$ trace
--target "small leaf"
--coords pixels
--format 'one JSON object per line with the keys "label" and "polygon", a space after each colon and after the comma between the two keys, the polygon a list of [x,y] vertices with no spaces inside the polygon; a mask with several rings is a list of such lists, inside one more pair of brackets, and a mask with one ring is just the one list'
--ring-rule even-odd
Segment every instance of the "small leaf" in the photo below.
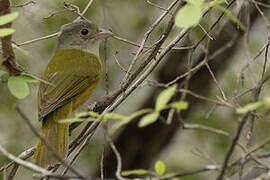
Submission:
{"label": "small leaf", "polygon": [[13,21],[14,20],[18,17],[18,12],[14,12],[9,14],[1,16],[0,17],[0,25],[3,25]]}
{"label": "small leaf", "polygon": [[104,119],[105,121],[110,120],[121,120],[125,118],[126,116],[116,113],[108,113],[104,115]]}
{"label": "small leaf", "polygon": [[164,161],[157,161],[155,164],[155,171],[157,172],[158,176],[162,176],[165,172],[166,167],[164,163],[162,162]]}
{"label": "small leaf", "polygon": [[239,25],[242,30],[246,31],[247,28],[233,15],[231,11],[227,9],[222,6],[218,5],[215,5],[214,7],[219,10],[225,13],[226,15],[227,13],[227,15],[231,21]]}
{"label": "small leaf", "polygon": [[185,0],[195,6],[200,6],[202,4],[203,0]]}
{"label": "small leaf", "polygon": [[134,169],[136,170],[122,171],[121,174],[122,176],[137,175],[143,175],[148,174],[148,171],[143,169]]}
{"label": "small leaf", "polygon": [[89,116],[97,118],[100,116],[99,114],[93,111],[89,111],[88,114]]}
{"label": "small leaf", "polygon": [[0,28],[0,37],[8,36],[9,35],[15,32],[15,30],[11,28]]}
{"label": "small leaf", "polygon": [[21,75],[28,76],[28,82],[38,82],[38,81],[42,82],[46,84],[52,85],[53,86],[53,84],[51,84],[51,83],[40,78],[34,75],[26,73],[21,73]]}
{"label": "small leaf", "polygon": [[60,120],[57,122],[61,124],[64,123],[68,123],[83,122],[92,122],[96,120],[95,118],[85,118],[87,119],[82,118],[74,117],[76,118],[71,118]]}
{"label": "small leaf", "polygon": [[240,107],[236,109],[236,113],[241,114],[243,114],[253,110],[255,110],[262,106],[263,104],[263,103],[259,101],[260,102],[250,103],[248,104],[243,107]]}
{"label": "small leaf", "polygon": [[22,99],[28,96],[30,92],[27,82],[22,78],[19,76],[11,76],[8,80],[8,87],[11,93],[16,97],[20,99]]}
{"label": "small leaf", "polygon": [[155,122],[158,118],[159,117],[159,113],[157,112],[153,112],[155,113],[151,113],[144,116],[140,121],[138,125],[140,127],[144,127]]}
{"label": "small leaf", "polygon": [[20,78],[24,79],[26,82],[33,83],[39,82],[39,80],[38,80],[33,76],[29,74],[25,73],[22,73],[20,76]]}
{"label": "small leaf", "polygon": [[123,126],[127,124],[133,119],[146,113],[153,111],[152,109],[144,109],[140,110],[121,120],[116,122],[116,123],[113,124],[109,131],[110,134],[112,134],[118,129]]}
{"label": "small leaf", "polygon": [[6,74],[9,74],[7,72],[0,69],[0,77]]}
{"label": "small leaf", "polygon": [[175,93],[177,88],[177,85],[176,84],[172,86],[161,92],[157,99],[155,107],[156,111],[160,111],[164,108],[165,108],[167,104]]}
{"label": "small leaf", "polygon": [[188,107],[188,103],[183,101],[179,101],[181,102],[174,102],[168,105],[169,107],[174,108],[181,110],[186,110]]}
{"label": "small leaf", "polygon": [[216,1],[212,1],[208,3],[204,3],[202,6],[202,8],[208,8],[213,7],[217,5],[225,3],[225,0],[214,0]]}
{"label": "small leaf", "polygon": [[82,117],[88,116],[88,112],[78,112],[80,113],[75,113],[75,117],[79,118]]}
{"label": "small leaf", "polygon": [[176,16],[175,21],[176,25],[182,27],[189,27],[194,26],[198,24],[201,18],[202,10],[200,6],[196,6],[191,4],[188,4],[186,5],[178,11]]}
{"label": "small leaf", "polygon": [[75,117],[80,118],[85,118],[89,116],[92,117],[98,118],[100,115],[98,113],[91,111],[87,112],[83,112],[75,113]]}

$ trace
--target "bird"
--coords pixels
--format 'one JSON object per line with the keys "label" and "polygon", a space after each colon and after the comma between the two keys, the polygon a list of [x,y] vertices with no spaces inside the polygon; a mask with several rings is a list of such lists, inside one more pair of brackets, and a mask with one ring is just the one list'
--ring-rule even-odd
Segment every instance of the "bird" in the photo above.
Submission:
{"label": "bird", "polygon": [[[71,113],[77,108],[88,100],[101,78],[102,74],[102,63],[99,56],[99,50],[100,42],[105,39],[114,35],[111,31],[100,28],[95,24],[87,20],[80,20],[63,25],[58,34],[58,44],[55,52],[52,58],[49,62],[42,77],[44,81],[40,83],[38,94],[38,119],[42,122],[41,135],[57,155],[62,159],[66,159],[68,153],[69,123],[59,123],[59,121],[70,117]],[[36,161],[36,164],[44,168],[50,168],[60,163],[58,158],[54,155],[41,139],[38,142],[34,157]]]}

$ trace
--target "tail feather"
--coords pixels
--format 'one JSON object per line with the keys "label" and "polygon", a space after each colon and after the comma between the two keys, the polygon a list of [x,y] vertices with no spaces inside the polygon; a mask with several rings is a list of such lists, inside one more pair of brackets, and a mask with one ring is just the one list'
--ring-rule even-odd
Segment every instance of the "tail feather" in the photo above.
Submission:
{"label": "tail feather", "polygon": [[[45,139],[48,144],[53,148],[54,152],[56,152],[60,158],[64,159],[67,157],[68,153],[68,144],[69,124],[67,123],[58,123],[58,121],[66,118],[69,116],[70,112],[67,107],[62,107],[48,115],[42,126],[42,130],[41,134]],[[59,164],[59,161],[40,139],[39,140],[35,154],[35,158],[37,165],[38,165],[45,168]]]}

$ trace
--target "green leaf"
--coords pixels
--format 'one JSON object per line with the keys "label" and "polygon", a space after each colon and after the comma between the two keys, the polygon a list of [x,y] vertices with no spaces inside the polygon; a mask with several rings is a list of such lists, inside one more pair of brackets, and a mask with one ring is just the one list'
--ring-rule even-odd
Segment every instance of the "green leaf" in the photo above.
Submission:
{"label": "green leaf", "polygon": [[159,117],[159,113],[157,112],[153,112],[155,113],[151,113],[144,116],[140,121],[138,125],[140,127],[144,127],[155,122],[158,118]]}
{"label": "green leaf", "polygon": [[186,110],[188,107],[188,103],[183,101],[179,101],[181,102],[174,102],[168,105],[169,107],[174,108],[181,110]]}
{"label": "green leaf", "polygon": [[19,77],[25,80],[26,82],[31,83],[35,83],[40,81],[37,79],[35,79],[37,78],[31,75],[26,73],[22,73]]}
{"label": "green leaf", "polygon": [[203,0],[185,0],[189,3],[190,3],[195,6],[200,6],[202,4]]}
{"label": "green leaf", "polygon": [[200,6],[196,6],[191,4],[187,4],[177,12],[175,20],[175,24],[180,27],[189,27],[194,26],[198,24],[202,16],[202,10]]}
{"label": "green leaf", "polygon": [[[21,75],[29,76],[29,80],[28,78],[29,82],[35,82],[39,81],[45,83],[45,84],[54,85],[52,84],[51,83],[40,78],[34,75],[26,73],[22,73]],[[38,81],[33,80],[35,79]]]}
{"label": "green leaf", "polygon": [[155,107],[156,111],[160,111],[164,108],[165,108],[167,104],[175,93],[177,88],[177,85],[176,84],[172,86],[161,92],[157,99]]}
{"label": "green leaf", "polygon": [[133,119],[146,113],[154,111],[151,109],[143,109],[141,110],[140,110],[121,120],[116,122],[116,123],[113,124],[109,131],[110,134],[112,134],[118,129],[123,126],[127,124]]}
{"label": "green leaf", "polygon": [[79,118],[82,117],[88,116],[88,112],[78,112],[80,113],[75,113],[75,117]]}
{"label": "green leaf", "polygon": [[164,163],[164,162],[159,160],[159,162],[158,160],[155,164],[155,170],[158,175],[158,176],[162,176],[165,172],[166,167]]}
{"label": "green leaf", "polygon": [[100,115],[98,113],[91,111],[87,112],[80,112],[75,114],[75,117],[80,118],[89,116],[92,117],[98,118]]}
{"label": "green leaf", "polygon": [[116,113],[109,113],[105,114],[103,118],[104,118],[105,121],[110,120],[121,120],[125,118],[126,116]]}
{"label": "green leaf", "polygon": [[239,25],[242,30],[246,31],[248,29],[233,15],[231,11],[225,8],[224,7],[217,4],[218,5],[216,5],[213,7],[225,13],[226,15],[227,13],[227,15],[231,21]]}
{"label": "green leaf", "polygon": [[136,170],[122,171],[121,174],[122,176],[137,175],[143,175],[148,174],[148,171],[143,169],[134,169]]}
{"label": "green leaf", "polygon": [[252,111],[257,109],[263,105],[263,102],[258,101],[260,102],[250,103],[248,104],[243,107],[240,107],[236,109],[236,113],[241,114],[248,113],[246,112]]}
{"label": "green leaf", "polygon": [[99,114],[93,111],[89,111],[88,114],[89,116],[97,118],[100,116]]}
{"label": "green leaf", "polygon": [[6,74],[9,74],[7,72],[0,69],[0,77]]}
{"label": "green leaf", "polygon": [[15,30],[11,28],[0,28],[0,37],[8,36],[9,35],[15,32]]}
{"label": "green leaf", "polygon": [[11,93],[16,97],[20,99],[22,99],[28,96],[30,92],[28,85],[24,78],[22,78],[19,76],[11,76],[8,80],[8,87]]}
{"label": "green leaf", "polygon": [[17,18],[18,16],[18,12],[14,12],[9,14],[1,16],[0,17],[0,25],[3,25],[11,22]]}
{"label": "green leaf", "polygon": [[60,120],[57,122],[61,124],[62,123],[68,123],[83,122],[92,122],[96,120],[96,118],[88,118],[84,119],[86,118],[82,118],[74,117],[76,118],[71,118]]}
{"label": "green leaf", "polygon": [[225,3],[225,0],[215,0],[217,1],[212,1],[208,3],[204,3],[201,7],[203,8],[207,8],[214,7],[217,5]]}

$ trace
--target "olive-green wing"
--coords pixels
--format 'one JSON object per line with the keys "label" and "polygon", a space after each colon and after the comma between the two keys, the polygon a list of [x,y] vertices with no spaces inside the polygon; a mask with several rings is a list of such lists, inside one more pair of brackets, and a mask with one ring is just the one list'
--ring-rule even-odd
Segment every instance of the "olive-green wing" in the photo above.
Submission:
{"label": "olive-green wing", "polygon": [[80,76],[72,74],[60,72],[54,74],[46,80],[50,83],[41,83],[39,90],[39,115],[39,120],[43,120],[45,116],[52,112],[56,109],[68,103],[75,97],[85,91],[93,82],[98,80],[98,76]]}

